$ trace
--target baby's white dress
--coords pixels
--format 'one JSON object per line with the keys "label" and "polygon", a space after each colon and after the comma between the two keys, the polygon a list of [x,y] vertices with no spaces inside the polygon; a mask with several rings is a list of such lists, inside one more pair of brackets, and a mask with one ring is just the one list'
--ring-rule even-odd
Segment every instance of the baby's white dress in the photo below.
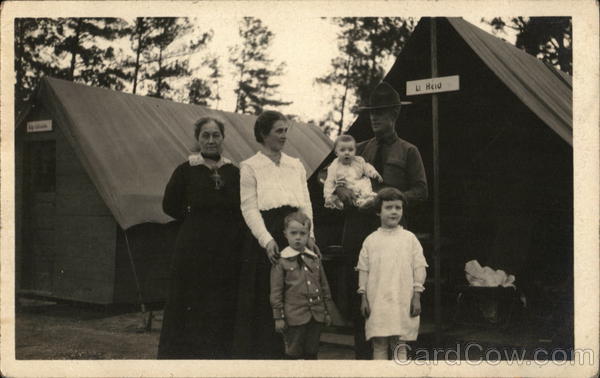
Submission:
{"label": "baby's white dress", "polygon": [[358,156],[354,156],[350,165],[344,165],[336,157],[327,170],[327,177],[324,186],[324,195],[327,207],[332,208],[331,204],[336,202],[337,197],[334,193],[337,183],[342,179],[346,180],[344,186],[351,190],[357,197],[355,203],[356,206],[361,206],[367,201],[374,199],[376,195],[373,191],[371,183],[371,178],[375,178],[378,174],[375,168],[370,164],[365,161],[363,157]]}
{"label": "baby's white dress", "polygon": [[367,340],[373,337],[398,336],[403,340],[408,341],[416,340],[418,333],[420,317],[410,317],[410,307],[414,286],[422,287],[423,282],[414,282],[414,269],[428,266],[424,257],[422,247],[414,234],[398,225],[395,229],[380,228],[368,236],[364,241],[356,269],[369,272],[366,284],[366,293],[370,308],[370,316],[366,319],[365,326]]}

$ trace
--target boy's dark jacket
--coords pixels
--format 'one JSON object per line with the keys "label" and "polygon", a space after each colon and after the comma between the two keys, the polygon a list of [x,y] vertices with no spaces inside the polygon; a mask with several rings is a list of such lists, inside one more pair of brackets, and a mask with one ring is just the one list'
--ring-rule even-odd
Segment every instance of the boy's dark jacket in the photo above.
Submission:
{"label": "boy's dark jacket", "polygon": [[288,326],[295,326],[305,324],[313,318],[318,322],[325,322],[325,317],[328,313],[328,306],[332,303],[329,285],[319,257],[311,251],[306,249],[301,255],[290,247],[286,247],[281,253],[281,257],[271,270],[271,291],[270,298],[274,319],[285,319]]}

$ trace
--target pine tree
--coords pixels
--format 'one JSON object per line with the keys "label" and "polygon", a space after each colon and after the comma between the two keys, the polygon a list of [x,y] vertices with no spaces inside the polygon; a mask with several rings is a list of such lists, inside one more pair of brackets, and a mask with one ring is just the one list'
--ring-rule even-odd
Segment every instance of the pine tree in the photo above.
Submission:
{"label": "pine tree", "polygon": [[333,123],[337,125],[337,133],[342,133],[348,121],[346,114],[350,112],[356,115],[359,101],[367,99],[372,90],[384,77],[384,63],[391,58],[397,56],[410,36],[415,26],[413,18],[376,18],[370,17],[364,18],[347,17],[343,18],[333,18],[332,22],[340,28],[338,35],[338,48],[341,55],[331,60],[331,71],[314,81],[318,84],[328,86],[334,90],[335,94],[331,101],[334,110],[337,115],[330,114],[322,122],[329,128],[333,127]]}
{"label": "pine tree", "polygon": [[[274,107],[292,104],[287,102],[276,99],[278,84],[272,80],[284,73],[285,63],[274,64],[273,60],[268,57],[268,51],[274,35],[258,18],[246,17],[240,23],[239,34],[242,39],[241,45],[230,47],[230,61],[235,67],[234,74],[239,78],[235,93],[237,97],[235,112],[254,114],[260,114],[265,106]],[[276,68],[271,69],[272,65]]]}
{"label": "pine tree", "polygon": [[572,75],[572,26],[570,17],[512,17],[508,22],[499,16],[489,21],[482,19],[482,21],[492,26],[492,30],[495,34],[506,33],[505,28],[513,29],[517,33],[515,43],[516,47],[523,49],[528,53],[550,64],[571,75]]}
{"label": "pine tree", "polygon": [[156,69],[153,71],[146,70],[144,76],[144,80],[148,80],[153,83],[147,95],[160,98],[169,98],[168,92],[172,89],[169,83],[169,79],[173,77],[187,76],[190,74],[188,67],[187,60],[182,60],[176,59],[170,63],[167,58],[166,50],[175,40],[179,34],[183,34],[189,31],[189,26],[178,24],[177,18],[153,18],[148,20],[151,28],[158,32],[150,37],[149,41],[154,51],[145,51],[146,62],[151,61],[155,62]]}
{"label": "pine tree", "polygon": [[339,118],[336,122],[331,111],[324,120],[327,128],[331,129],[331,122],[337,124],[338,134],[342,133],[344,122],[344,117],[347,107],[348,98],[351,88],[354,84],[352,70],[355,66],[355,59],[358,55],[358,49],[357,44],[360,40],[361,34],[357,18],[348,18],[344,19],[336,19],[340,27],[344,27],[344,29],[338,36],[338,47],[342,55],[331,59],[332,70],[326,75],[315,80],[319,84],[333,86],[337,93],[333,100],[334,109],[339,113]]}
{"label": "pine tree", "polygon": [[120,90],[124,88],[123,81],[129,81],[129,76],[118,59],[114,46],[101,47],[104,41],[113,41],[126,33],[126,22],[120,19],[112,18],[65,18],[56,20],[56,28],[59,40],[54,49],[55,54],[61,59],[68,59],[69,63],[64,76],[68,80],[82,82],[86,84],[105,87]]}
{"label": "pine tree", "polygon": [[218,57],[212,55],[204,58],[202,62],[202,73],[197,70],[196,76],[205,77],[209,79],[202,79],[197,77],[193,79],[186,85],[187,95],[185,100],[190,103],[206,106],[210,106],[215,109],[218,109],[220,99],[221,99],[219,92],[219,80],[222,76],[218,62]]}
{"label": "pine tree", "polygon": [[204,62],[210,71],[209,77],[210,79],[210,84],[212,88],[211,93],[211,100],[215,102],[214,108],[219,110],[219,103],[221,99],[220,92],[220,85],[219,80],[223,77],[219,63],[218,57],[212,56],[207,58]]}
{"label": "pine tree", "polygon": [[147,95],[162,98],[173,98],[177,91],[172,85],[175,80],[188,77],[191,73],[188,63],[189,56],[203,48],[212,37],[212,32],[200,33],[200,37],[196,40],[189,41],[178,45],[174,42],[181,42],[182,38],[189,34],[194,28],[187,18],[180,18],[164,17],[162,18],[146,18],[142,20],[137,20],[138,25],[142,22],[142,26],[135,29],[139,32],[136,52],[136,56],[141,55],[142,59],[137,58],[134,68],[134,72],[142,72],[141,79],[134,78],[137,86],[141,80],[147,83]]}
{"label": "pine tree", "polygon": [[134,55],[134,61],[127,61],[127,66],[132,68],[132,93],[136,95],[138,88],[138,83],[142,62],[142,56],[150,44],[151,38],[151,34],[154,30],[151,26],[150,21],[149,23],[145,17],[137,17],[134,21],[132,26],[129,27],[128,32]]}
{"label": "pine tree", "polygon": [[17,18],[15,21],[15,45],[14,64],[16,77],[15,90],[15,109],[19,112],[30,99],[37,87],[41,78],[45,76],[63,77],[64,72],[61,68],[60,62],[53,52],[54,48],[59,39],[56,32],[56,21],[46,18]]}
{"label": "pine tree", "polygon": [[187,99],[189,103],[199,105],[208,106],[208,101],[212,94],[212,92],[206,80],[195,78],[185,86],[188,94]]}

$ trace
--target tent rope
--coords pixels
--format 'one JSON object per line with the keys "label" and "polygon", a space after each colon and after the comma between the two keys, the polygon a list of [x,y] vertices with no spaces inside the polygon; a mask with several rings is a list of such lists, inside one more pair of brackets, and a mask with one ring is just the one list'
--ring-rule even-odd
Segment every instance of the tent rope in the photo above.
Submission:
{"label": "tent rope", "polygon": [[[136,287],[138,299],[140,306],[141,312],[145,314],[146,312],[146,308],[145,303],[142,296],[142,292],[138,277],[137,272],[135,265],[128,238],[126,231],[127,230],[123,230],[124,235],[129,259]],[[146,324],[145,328],[147,332],[151,330],[152,316],[152,312],[150,312],[148,320],[147,319]]]}

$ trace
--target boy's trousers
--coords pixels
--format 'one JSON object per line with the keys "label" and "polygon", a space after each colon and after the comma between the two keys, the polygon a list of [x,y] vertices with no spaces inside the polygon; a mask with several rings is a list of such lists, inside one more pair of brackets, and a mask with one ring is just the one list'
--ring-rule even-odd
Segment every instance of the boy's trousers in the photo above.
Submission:
{"label": "boy's trousers", "polygon": [[307,359],[316,358],[319,348],[320,336],[323,323],[317,322],[312,317],[309,322],[305,324],[297,326],[288,326],[283,335],[285,344],[285,351],[287,356],[293,358],[305,358]]}

